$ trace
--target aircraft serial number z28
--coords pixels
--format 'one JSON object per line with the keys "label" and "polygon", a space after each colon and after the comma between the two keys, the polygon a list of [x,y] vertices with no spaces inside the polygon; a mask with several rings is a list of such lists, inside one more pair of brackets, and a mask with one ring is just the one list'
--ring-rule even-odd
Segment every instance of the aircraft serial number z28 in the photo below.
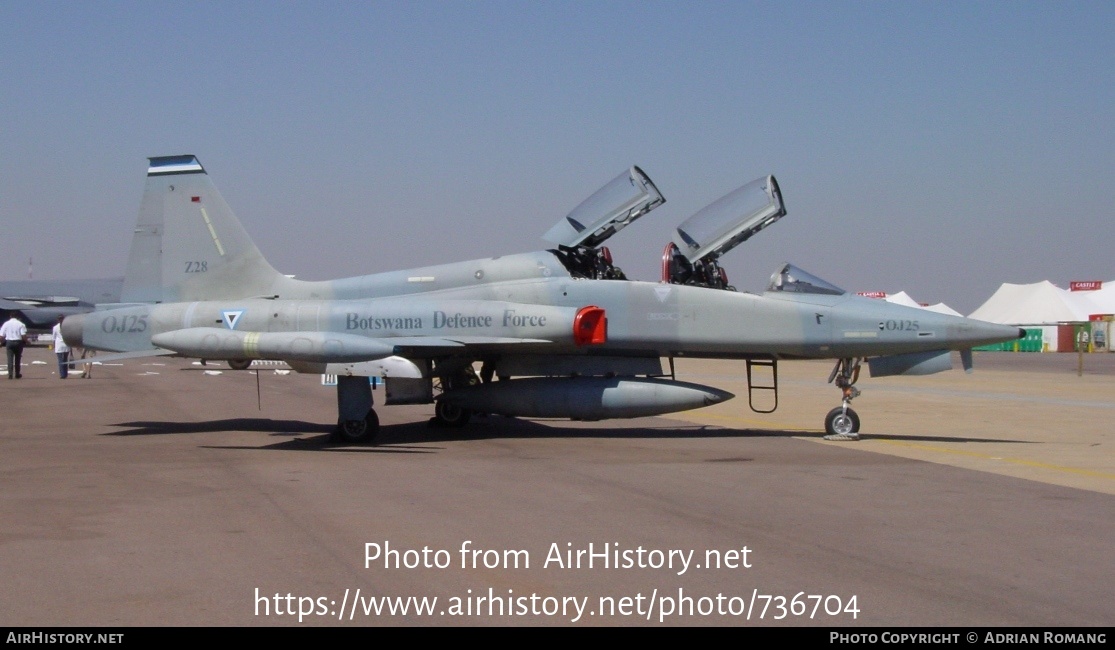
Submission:
{"label": "aircraft serial number z28", "polygon": [[[63,331],[67,343],[115,353],[114,358],[167,355],[226,360],[232,368],[244,369],[255,359],[283,360],[298,372],[337,375],[338,421],[335,436],[352,443],[374,440],[379,427],[369,376],[385,384],[385,404],[434,404],[434,423],[452,427],[466,426],[474,414],[593,420],[650,416],[714,405],[734,396],[717,388],[677,380],[673,371],[676,356],[737,359],[746,364],[750,406],[759,413],[777,409],[777,362],[794,359],[834,359],[829,381],[841,390],[841,403],[825,417],[825,431],[839,439],[856,439],[861,421],[850,405],[863,361],[874,376],[932,373],[951,368],[951,351],[960,350],[964,367],[971,369],[971,347],[1019,338],[1019,329],[927,311],[854,295],[788,264],[778,269],[762,295],[734,290],[719,262],[722,255],[786,215],[776,178],[765,176],[730,192],[679,225],[662,255],[662,277],[653,282],[629,280],[613,263],[604,241],[665,202],[657,188],[638,166],[626,170],[579,205],[543,236],[556,247],[548,250],[328,281],[302,281],[280,274],[265,260],[194,155],[151,158],[120,302],[65,319]],[[753,398],[757,390],[773,390],[773,408],[757,408]]]}

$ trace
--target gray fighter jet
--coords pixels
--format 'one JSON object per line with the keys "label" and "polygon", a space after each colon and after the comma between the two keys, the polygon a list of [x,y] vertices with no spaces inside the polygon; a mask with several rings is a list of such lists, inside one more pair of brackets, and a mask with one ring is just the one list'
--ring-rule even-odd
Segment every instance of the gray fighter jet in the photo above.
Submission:
{"label": "gray fighter jet", "polygon": [[768,413],[777,407],[777,363],[785,359],[835,359],[829,380],[841,390],[841,404],[826,415],[825,430],[842,440],[858,438],[859,417],[848,405],[860,392],[854,385],[865,360],[873,375],[924,374],[951,368],[951,351],[960,350],[964,367],[971,368],[971,347],[1019,338],[1019,329],[857,297],[787,263],[776,271],[763,295],[733,290],[718,258],[786,214],[775,177],[763,177],[734,190],[681,224],[663,254],[662,277],[654,282],[628,280],[612,262],[604,241],[664,202],[663,196],[640,168],[631,167],[595,193],[544,235],[554,249],[328,281],[300,281],[279,273],[263,258],[194,155],[151,158],[120,305],[65,319],[63,331],[68,343],[116,353],[112,358],[170,355],[226,360],[234,368],[246,368],[253,359],[283,360],[299,372],[336,374],[339,417],[336,435],[347,442],[372,441],[379,427],[371,389],[382,382],[386,404],[434,403],[434,423],[463,427],[474,414],[595,420],[651,416],[711,405],[734,397],[721,389],[676,380],[673,370],[675,357],[738,358],[746,371],[751,409]]}

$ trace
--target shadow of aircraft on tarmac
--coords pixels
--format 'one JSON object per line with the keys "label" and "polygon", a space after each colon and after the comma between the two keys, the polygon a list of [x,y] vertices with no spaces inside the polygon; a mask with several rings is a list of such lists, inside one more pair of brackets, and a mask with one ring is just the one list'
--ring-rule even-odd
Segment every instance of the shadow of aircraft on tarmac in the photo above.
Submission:
{"label": "shadow of aircraft on tarmac", "polygon": [[[490,415],[465,433],[461,429],[435,426],[430,422],[413,422],[383,425],[375,446],[363,450],[402,451],[398,445],[425,445],[465,440],[514,439],[654,439],[777,438],[820,439],[825,432],[769,429],[739,429],[675,422],[660,419],[624,421],[615,424],[586,426],[583,422],[572,426],[566,420],[533,420]],[[349,444],[332,438],[334,428],[326,424],[297,420],[278,420],[262,418],[233,418],[195,422],[149,421],[120,422],[115,425],[127,429],[103,434],[107,436],[145,436],[231,432],[257,432],[286,439],[265,447],[244,447],[293,450],[328,449],[349,449]],[[912,442],[981,443],[1020,443],[1025,441],[950,436],[875,433],[862,438],[868,440]],[[436,450],[423,447],[423,453]]]}

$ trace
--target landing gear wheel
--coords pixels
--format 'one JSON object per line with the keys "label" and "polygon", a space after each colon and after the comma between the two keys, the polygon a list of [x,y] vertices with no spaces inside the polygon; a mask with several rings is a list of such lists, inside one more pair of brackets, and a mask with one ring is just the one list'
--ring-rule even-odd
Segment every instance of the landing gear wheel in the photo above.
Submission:
{"label": "landing gear wheel", "polygon": [[458,428],[463,427],[468,423],[473,412],[469,409],[447,403],[443,400],[437,400],[435,408],[435,419],[438,424],[442,426]]}
{"label": "landing gear wheel", "polygon": [[829,412],[825,419],[825,429],[827,434],[832,435],[852,437],[854,435],[857,439],[860,426],[860,420],[858,415],[852,408],[836,407]]}
{"label": "landing gear wheel", "polygon": [[250,359],[230,359],[227,363],[231,369],[236,370],[245,370],[251,366],[252,360]]}
{"label": "landing gear wheel", "polygon": [[374,410],[369,411],[364,420],[344,420],[339,422],[336,432],[336,437],[343,442],[354,443],[363,443],[371,441],[378,434],[379,424],[378,416]]}

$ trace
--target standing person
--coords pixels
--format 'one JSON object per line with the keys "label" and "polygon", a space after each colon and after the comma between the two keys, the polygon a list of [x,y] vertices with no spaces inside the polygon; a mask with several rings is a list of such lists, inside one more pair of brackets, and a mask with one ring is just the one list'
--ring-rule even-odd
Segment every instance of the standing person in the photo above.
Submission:
{"label": "standing person", "polygon": [[58,360],[58,370],[60,379],[67,379],[69,366],[68,361],[70,349],[62,337],[61,326],[64,319],[64,315],[59,315],[57,324],[55,324],[52,330],[53,344],[54,350]]}
{"label": "standing person", "polygon": [[8,380],[22,378],[21,369],[22,352],[27,338],[27,327],[13,315],[0,328],[0,340],[3,340],[7,352]]}
{"label": "standing person", "polygon": [[[84,362],[82,365],[83,369],[80,378],[91,378],[92,366],[92,362]],[[90,350],[82,346],[80,358],[82,359],[86,359],[88,354],[89,357],[96,357],[96,350]]]}

